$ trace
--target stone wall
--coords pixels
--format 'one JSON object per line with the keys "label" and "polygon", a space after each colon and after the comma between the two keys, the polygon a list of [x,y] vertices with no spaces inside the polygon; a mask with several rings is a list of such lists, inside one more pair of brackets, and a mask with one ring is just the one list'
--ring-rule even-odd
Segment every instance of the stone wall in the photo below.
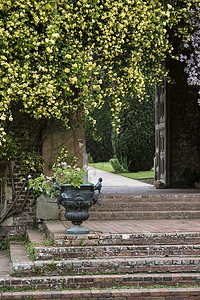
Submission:
{"label": "stone wall", "polygon": [[44,167],[44,173],[51,176],[51,167],[56,160],[56,155],[60,147],[66,147],[69,153],[73,153],[78,159],[78,164],[80,168],[87,163],[86,152],[85,139],[85,135],[84,128],[80,127],[76,129],[67,131],[60,122],[56,121],[51,123],[43,133],[44,139],[42,149],[45,166]]}

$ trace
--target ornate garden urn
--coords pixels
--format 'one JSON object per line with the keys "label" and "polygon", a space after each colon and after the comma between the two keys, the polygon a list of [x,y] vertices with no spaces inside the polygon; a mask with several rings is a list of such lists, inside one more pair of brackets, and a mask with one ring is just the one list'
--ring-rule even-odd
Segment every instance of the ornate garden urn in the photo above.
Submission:
{"label": "ornate garden urn", "polygon": [[[89,208],[96,203],[99,204],[98,199],[100,195],[102,178],[98,178],[100,179],[96,185],[92,184],[80,184],[80,188],[76,188],[70,184],[64,184],[60,186],[57,184],[55,179],[53,180],[54,194],[57,199],[58,207],[59,209],[61,204],[66,210],[65,217],[67,220],[72,222],[73,226],[65,231],[68,234],[88,234],[89,230],[84,228],[80,226],[83,222],[89,218]],[[59,190],[60,194],[57,193]],[[97,193],[94,192],[97,191]]]}

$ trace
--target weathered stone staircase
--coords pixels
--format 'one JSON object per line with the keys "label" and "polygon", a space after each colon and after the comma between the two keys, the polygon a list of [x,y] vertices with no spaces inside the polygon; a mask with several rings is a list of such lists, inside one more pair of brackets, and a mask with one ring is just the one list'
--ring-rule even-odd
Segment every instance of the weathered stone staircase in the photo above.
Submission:
{"label": "weathered stone staircase", "polygon": [[[169,300],[200,299],[200,219],[200,194],[191,194],[181,194],[135,195],[111,195],[107,194],[101,196],[102,205],[93,207],[90,220],[83,223],[90,231],[89,235],[66,235],[64,230],[70,226],[70,222],[62,221],[64,212],[61,212],[61,221],[52,221],[44,222],[44,228],[43,232],[35,230],[26,230],[30,256],[23,242],[12,242],[10,246],[11,268],[11,275],[0,278],[1,299],[120,299],[146,299]],[[9,292],[9,287],[15,290]]]}
{"label": "weathered stone staircase", "polygon": [[[102,204],[101,206],[95,205],[90,210],[90,220],[146,220],[179,219],[200,219],[200,195],[198,194],[189,193],[185,194],[181,193],[176,194],[172,193],[166,194],[145,194],[141,195],[135,194],[105,194],[101,196],[100,201]],[[65,221],[64,214],[64,210],[61,213],[61,220]]]}

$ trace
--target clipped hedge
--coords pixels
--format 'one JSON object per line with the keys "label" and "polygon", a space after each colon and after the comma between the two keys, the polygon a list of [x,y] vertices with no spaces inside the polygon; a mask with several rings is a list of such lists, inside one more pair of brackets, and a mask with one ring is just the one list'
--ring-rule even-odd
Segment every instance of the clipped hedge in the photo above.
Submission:
{"label": "clipped hedge", "polygon": [[154,93],[154,89],[149,90],[151,93],[149,101],[143,101],[139,102],[137,98],[132,99],[129,97],[126,98],[127,106],[123,108],[123,109],[120,115],[120,128],[118,134],[114,133],[112,138],[114,151],[116,156],[122,165],[126,162],[126,166],[123,166],[130,172],[145,171],[150,170],[153,166],[153,161],[155,153],[155,108]]}
{"label": "clipped hedge", "polygon": [[101,109],[97,109],[90,114],[90,116],[96,120],[95,128],[93,125],[91,120],[87,117],[85,119],[85,129],[86,149],[87,153],[89,153],[92,158],[94,162],[102,162],[109,161],[111,157],[112,158],[114,153],[111,139],[112,129],[110,112],[109,103],[107,99],[105,99],[105,102]]}

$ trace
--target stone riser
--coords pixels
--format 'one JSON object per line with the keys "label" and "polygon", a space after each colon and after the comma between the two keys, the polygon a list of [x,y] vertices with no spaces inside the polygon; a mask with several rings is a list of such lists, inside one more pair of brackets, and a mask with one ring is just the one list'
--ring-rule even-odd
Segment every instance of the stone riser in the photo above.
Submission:
{"label": "stone riser", "polygon": [[92,299],[98,299],[105,300],[109,299],[126,300],[135,300],[133,299],[142,300],[146,299],[151,300],[196,300],[200,299],[200,288],[196,287],[194,288],[176,288],[164,289],[160,288],[148,289],[120,289],[98,290],[86,290],[64,291],[41,291],[9,293],[9,292],[2,294],[2,300],[17,299],[66,299],[70,300],[73,299],[83,299],[87,300]]}
{"label": "stone riser", "polygon": [[195,210],[199,211],[200,209],[200,200],[197,202],[175,202],[171,201],[171,202],[141,202],[126,202],[128,203],[122,202],[114,202],[116,203],[110,202],[106,202],[108,203],[102,202],[102,204],[100,205],[95,205],[90,208],[90,211],[99,211],[97,212],[106,211],[157,211],[195,211]]}
{"label": "stone riser", "polygon": [[108,246],[104,247],[100,246],[86,247],[88,246],[82,247],[39,247],[35,247],[35,256],[36,260],[53,260],[58,257],[62,259],[77,258],[95,258],[118,257],[133,257],[156,256],[184,256],[188,255],[193,256],[200,256],[200,245],[183,245],[185,246],[179,245],[158,245],[156,246]]}
{"label": "stone riser", "polygon": [[[130,233],[122,234],[118,233],[112,234],[113,233],[104,234],[100,234],[96,233],[81,235],[68,235],[64,233],[60,234],[55,234],[51,235],[49,230],[49,223],[45,221],[44,226],[45,233],[50,236],[50,238],[54,240],[54,246],[64,247],[75,246],[79,247],[82,246],[84,250],[86,246],[105,246],[110,245],[114,246],[118,245],[129,246],[127,245],[134,246],[141,245],[145,247],[145,245],[151,246],[156,245],[192,245],[194,246],[200,244],[200,232],[188,232],[166,233]],[[37,245],[42,245],[45,241],[43,236],[40,232],[36,231],[28,230],[27,233],[28,239]]]}
{"label": "stone riser", "polygon": [[140,274],[129,274],[121,275],[117,274],[107,275],[96,275],[74,276],[54,276],[46,277],[48,276],[36,277],[20,277],[0,278],[0,291],[4,286],[20,289],[24,288],[37,289],[51,289],[49,290],[56,289],[54,290],[63,289],[77,289],[98,288],[110,288],[116,286],[123,287],[127,286],[138,287],[145,287],[154,285],[171,286],[196,285],[200,285],[200,273],[195,273],[161,274],[163,273],[155,274],[148,274],[142,273]]}
{"label": "stone riser", "polygon": [[[98,220],[160,220],[165,219],[163,220],[174,219],[200,219],[200,211],[157,211],[159,212],[153,211],[135,212],[130,211],[108,212],[97,212],[91,211],[89,220],[91,221]],[[62,221],[66,221],[66,219],[64,216],[64,212],[63,210],[60,214],[60,220]]]}
{"label": "stone riser", "polygon": [[69,274],[94,274],[98,273],[103,274],[112,274],[123,273],[130,274],[143,272],[154,273],[159,273],[170,272],[174,273],[187,272],[199,272],[200,268],[200,258],[190,257],[157,258],[148,258],[144,259],[140,258],[134,258],[93,259],[88,260],[86,259],[81,260],[77,259],[74,259],[62,261],[43,261],[29,262],[28,264],[24,264],[19,262],[13,265],[13,275],[19,273],[24,275],[33,276],[33,275],[38,276],[66,275]]}
{"label": "stone riser", "polygon": [[123,203],[121,204],[128,203],[136,203],[157,202],[165,202],[163,203],[172,202],[193,203],[197,203],[200,202],[200,195],[199,193],[195,194],[188,194],[190,193],[185,194],[177,193],[179,194],[173,193],[167,194],[163,194],[159,193],[160,194],[109,194],[102,194],[99,199],[99,201],[103,206],[104,204],[108,205],[112,203]]}
{"label": "stone riser", "polygon": [[168,245],[177,244],[196,244],[200,243],[200,238],[199,234],[189,235],[181,235],[183,234],[178,235],[174,234],[170,235],[160,235],[154,234],[144,235],[120,234],[118,235],[107,235],[97,236],[96,238],[92,238],[90,235],[86,236],[71,236],[70,235],[71,239],[66,239],[66,235],[56,237],[54,242],[56,246],[80,246],[82,243],[85,246],[109,245],[152,245],[159,244],[163,245],[168,244]]}

